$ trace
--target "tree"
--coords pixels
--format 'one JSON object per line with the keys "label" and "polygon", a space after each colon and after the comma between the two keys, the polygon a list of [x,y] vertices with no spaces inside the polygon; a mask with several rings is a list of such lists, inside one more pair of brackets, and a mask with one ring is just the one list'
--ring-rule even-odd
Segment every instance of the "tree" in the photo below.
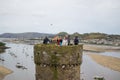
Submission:
{"label": "tree", "polygon": [[66,32],[61,32],[56,35],[63,37],[69,34]]}

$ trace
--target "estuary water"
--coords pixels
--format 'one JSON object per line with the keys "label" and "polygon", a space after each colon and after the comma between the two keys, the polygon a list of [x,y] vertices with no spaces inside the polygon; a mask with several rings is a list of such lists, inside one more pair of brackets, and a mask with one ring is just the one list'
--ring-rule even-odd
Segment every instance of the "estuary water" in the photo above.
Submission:
{"label": "estuary water", "polygon": [[[4,59],[6,61],[2,61],[1,60],[0,65],[7,67],[7,68],[12,70],[14,72],[12,73],[11,74],[6,76],[3,80],[35,80],[35,66],[34,62],[33,49],[33,45],[19,44],[9,43],[8,42],[6,46],[10,47],[12,48],[6,49],[6,52],[0,54],[0,58]],[[19,64],[25,67],[26,69],[17,68],[16,65]]]}
{"label": "estuary water", "polygon": [[[120,80],[120,72],[116,71],[113,70],[103,66],[94,61],[93,59],[86,54],[86,52],[84,52],[83,57],[83,62],[81,66],[81,79],[88,80],[94,80],[94,77],[97,76],[104,77],[105,79],[106,80]],[[107,52],[103,53],[99,53],[97,54],[103,55],[110,56],[108,55],[115,57],[116,55],[116,57],[120,57],[120,56],[117,56],[118,55],[120,54],[120,53],[116,52],[118,53],[114,52],[115,53],[111,52]]]}
{"label": "estuary water", "polygon": [[[14,72],[6,76],[3,80],[36,80],[35,73],[36,75],[34,60],[34,54],[33,47],[34,47],[33,45],[21,44],[10,43],[6,43],[6,47],[7,46],[12,48],[6,49],[6,51],[5,52],[0,54],[0,58],[4,59],[6,61],[0,61],[0,65],[7,67],[7,68],[12,70]],[[108,68],[98,64],[89,57],[88,55],[84,54],[83,55],[83,62],[80,68],[81,68],[81,75],[80,73],[81,79],[88,80],[94,80],[93,77],[96,76],[101,76],[105,77],[105,80],[120,80],[120,72],[112,70]],[[105,52],[107,53],[101,53],[101,55],[104,55],[116,57],[120,57],[120,53],[113,52],[109,53]],[[19,64],[25,67],[25,69],[17,68],[16,65]]]}

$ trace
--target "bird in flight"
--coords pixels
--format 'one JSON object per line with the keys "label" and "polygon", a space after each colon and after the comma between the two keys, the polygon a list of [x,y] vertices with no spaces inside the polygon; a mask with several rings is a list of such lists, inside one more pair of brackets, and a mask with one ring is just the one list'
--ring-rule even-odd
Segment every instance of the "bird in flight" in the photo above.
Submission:
{"label": "bird in flight", "polygon": [[53,24],[50,24],[50,26],[53,26]]}

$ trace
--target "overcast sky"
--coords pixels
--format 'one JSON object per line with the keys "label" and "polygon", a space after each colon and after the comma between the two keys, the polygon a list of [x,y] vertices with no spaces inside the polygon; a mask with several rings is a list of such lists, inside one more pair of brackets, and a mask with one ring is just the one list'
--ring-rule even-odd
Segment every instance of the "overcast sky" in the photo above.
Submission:
{"label": "overcast sky", "polygon": [[13,33],[30,32],[50,33],[57,33],[63,31],[70,33],[78,32],[81,33],[100,32],[104,33],[113,34],[120,34],[120,0],[0,0],[0,33],[13,32]]}

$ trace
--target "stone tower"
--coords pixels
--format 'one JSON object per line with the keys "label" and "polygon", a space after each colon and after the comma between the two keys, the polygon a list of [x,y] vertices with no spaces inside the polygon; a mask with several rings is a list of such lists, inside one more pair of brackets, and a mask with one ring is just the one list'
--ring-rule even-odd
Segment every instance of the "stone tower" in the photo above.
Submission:
{"label": "stone tower", "polygon": [[83,45],[79,45],[63,46],[58,46],[51,44],[43,45],[45,44],[38,44],[34,46],[34,59],[36,66],[36,80],[80,80],[80,66],[82,62],[82,57]]}

